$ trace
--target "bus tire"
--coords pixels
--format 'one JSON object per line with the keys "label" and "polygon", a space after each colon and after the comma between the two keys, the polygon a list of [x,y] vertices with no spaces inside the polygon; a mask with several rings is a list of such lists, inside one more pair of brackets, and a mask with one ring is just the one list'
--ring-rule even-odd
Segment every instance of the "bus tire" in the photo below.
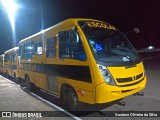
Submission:
{"label": "bus tire", "polygon": [[13,79],[15,83],[18,83],[19,81],[18,77],[17,79],[15,72],[14,74],[14,78]]}
{"label": "bus tire", "polygon": [[3,76],[6,77],[6,72],[5,73],[4,71]]}
{"label": "bus tire", "polygon": [[64,107],[66,107],[66,102],[67,100],[66,99],[68,90],[67,92],[67,86],[63,86],[61,92],[61,102]]}
{"label": "bus tire", "polygon": [[8,71],[6,74],[6,78],[9,79],[10,77],[8,73]]}
{"label": "bus tire", "polygon": [[30,82],[30,80],[28,76],[25,76],[25,79],[27,90],[31,91],[32,89],[33,91],[34,85],[34,84]]}
{"label": "bus tire", "polygon": [[7,77],[7,73],[5,71],[4,74],[3,74],[6,79]]}
{"label": "bus tire", "polygon": [[83,109],[84,105],[83,107],[84,104],[79,102],[77,94],[73,88],[69,87],[67,91],[66,102],[68,112],[69,111],[79,111],[83,110]]}

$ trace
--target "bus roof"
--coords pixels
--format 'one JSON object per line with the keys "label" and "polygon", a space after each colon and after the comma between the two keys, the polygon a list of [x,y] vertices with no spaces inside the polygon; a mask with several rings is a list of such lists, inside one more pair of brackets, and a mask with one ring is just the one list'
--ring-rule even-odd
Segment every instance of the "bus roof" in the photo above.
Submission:
{"label": "bus roof", "polygon": [[16,49],[20,49],[17,47],[15,47],[6,51],[5,52],[4,54],[12,52],[18,50]]}
{"label": "bus roof", "polygon": [[73,24],[77,25],[77,21],[84,20],[88,21],[86,20],[90,21],[88,20],[97,21],[101,21],[99,20],[92,19],[80,18],[69,18],[71,19],[67,19],[50,27],[46,29],[32,35],[26,38],[22,39],[19,43],[20,44],[29,39],[42,34],[50,30],[59,26],[59,27],[63,25],[63,27],[66,27],[64,25],[67,24],[65,25]]}

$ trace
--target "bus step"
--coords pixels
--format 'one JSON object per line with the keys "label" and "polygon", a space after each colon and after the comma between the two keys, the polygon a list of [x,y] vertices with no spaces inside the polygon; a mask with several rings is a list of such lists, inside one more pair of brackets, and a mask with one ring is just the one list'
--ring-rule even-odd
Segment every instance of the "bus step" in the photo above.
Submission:
{"label": "bus step", "polygon": [[138,92],[132,95],[134,95],[137,96],[135,95],[140,96],[144,96],[144,92]]}
{"label": "bus step", "polygon": [[127,105],[126,104],[125,101],[118,101],[117,104],[123,106]]}

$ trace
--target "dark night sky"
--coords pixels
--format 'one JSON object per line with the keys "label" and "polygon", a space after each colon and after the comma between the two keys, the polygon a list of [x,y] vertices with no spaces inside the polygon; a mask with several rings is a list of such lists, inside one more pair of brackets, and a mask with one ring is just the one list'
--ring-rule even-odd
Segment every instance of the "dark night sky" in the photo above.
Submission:
{"label": "dark night sky", "polygon": [[[140,34],[129,33],[128,37],[134,47],[138,49],[147,47],[151,45],[156,47],[160,47],[160,5],[158,0],[131,0],[133,1],[127,0],[16,0],[21,7],[19,9],[17,13],[15,18],[16,22],[16,46],[20,40],[33,34],[40,31],[42,28],[44,29],[56,24],[66,19],[71,18],[89,18],[98,19],[109,23],[117,27],[124,32],[131,30],[135,27],[140,27]],[[0,54],[9,49],[15,46],[13,41],[11,25],[6,13],[2,6],[0,4]]]}

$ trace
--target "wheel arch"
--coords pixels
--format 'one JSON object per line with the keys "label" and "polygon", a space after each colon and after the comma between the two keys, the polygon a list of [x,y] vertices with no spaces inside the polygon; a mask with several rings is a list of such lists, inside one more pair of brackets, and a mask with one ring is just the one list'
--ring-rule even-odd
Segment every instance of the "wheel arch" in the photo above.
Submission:
{"label": "wheel arch", "polygon": [[[70,88],[73,89],[76,94],[77,94],[76,90],[75,89],[72,85],[65,83],[61,85],[60,92],[60,98],[62,95],[63,90],[66,90]],[[78,98],[78,95],[77,96]]]}
{"label": "wheel arch", "polygon": [[30,80],[30,78],[28,74],[25,74],[24,77],[25,80],[28,76],[29,80]]}
{"label": "wheel arch", "polygon": [[17,76],[16,72],[13,73],[14,77],[18,77]]}

